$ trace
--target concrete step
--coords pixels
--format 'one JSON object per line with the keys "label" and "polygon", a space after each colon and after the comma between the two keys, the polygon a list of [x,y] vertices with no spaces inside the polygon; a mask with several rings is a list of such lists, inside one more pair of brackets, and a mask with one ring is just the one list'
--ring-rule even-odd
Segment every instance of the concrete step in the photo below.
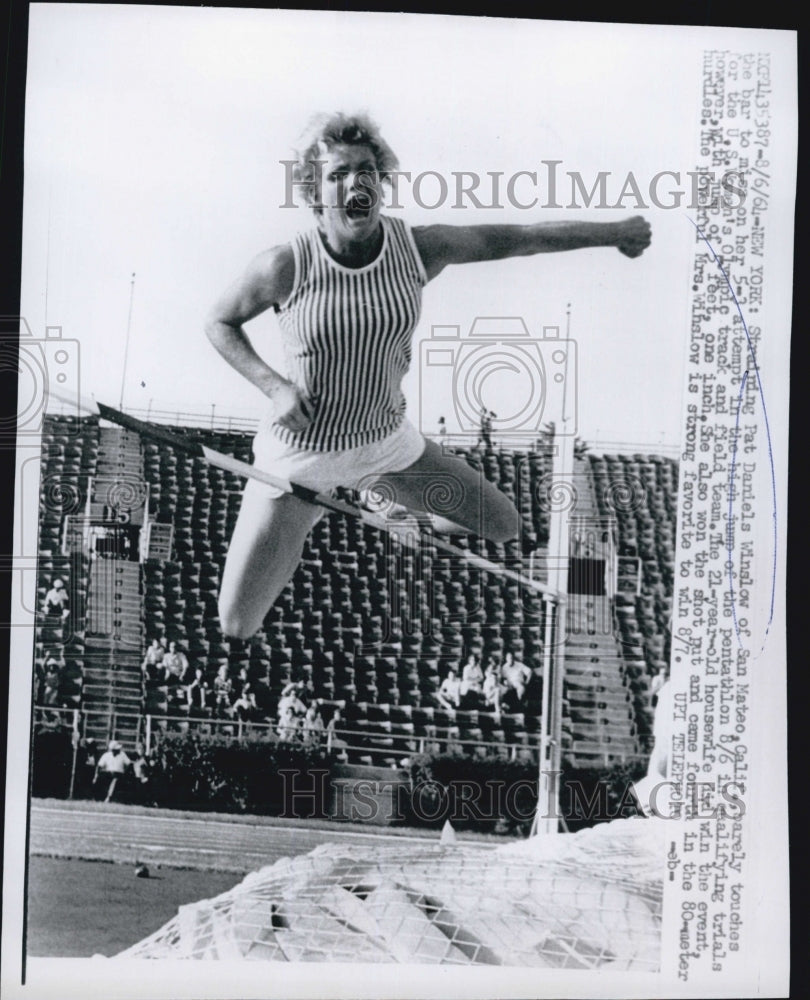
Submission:
{"label": "concrete step", "polygon": [[586,739],[601,742],[610,742],[633,738],[635,734],[635,728],[628,720],[622,721],[617,720],[611,723],[599,725],[584,723],[572,723],[572,732],[575,739]]}
{"label": "concrete step", "polygon": [[588,689],[578,689],[568,686],[565,690],[565,696],[571,706],[583,706],[588,707],[602,705],[629,705],[631,701],[630,693],[622,689],[610,691],[595,686]]}
{"label": "concrete step", "polygon": [[85,674],[84,683],[86,687],[94,685],[103,686],[118,686],[122,688],[129,689],[143,686],[143,679],[141,675],[128,671],[123,672],[119,671],[105,671],[99,668],[93,668],[93,674]]}

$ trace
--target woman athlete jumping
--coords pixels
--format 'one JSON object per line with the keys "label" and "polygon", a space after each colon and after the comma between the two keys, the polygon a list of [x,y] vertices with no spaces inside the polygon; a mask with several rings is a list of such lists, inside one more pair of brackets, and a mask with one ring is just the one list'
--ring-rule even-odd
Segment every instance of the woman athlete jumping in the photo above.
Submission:
{"label": "woman athlete jumping", "polygon": [[[210,341],[228,362],[272,401],[272,412],[261,424],[253,446],[255,465],[320,492],[384,482],[386,495],[411,511],[428,512],[429,484],[452,481],[458,502],[452,512],[452,522],[498,543],[519,536],[519,514],[509,499],[461,459],[446,455],[438,445],[425,439],[406,418],[401,383],[411,360],[411,338],[419,318],[422,287],[451,265],[589,247],[615,247],[630,258],[640,255],[650,242],[650,225],[640,217],[609,223],[569,222],[526,225],[427,226],[411,228],[401,219],[381,214],[382,186],[399,163],[374,123],[362,115],[335,114],[314,119],[298,156],[297,180],[304,183],[317,225],[288,243],[259,254],[239,281],[218,300],[205,327]],[[247,483],[225,566],[219,600],[221,627],[230,637],[247,638],[254,634],[298,566],[306,536],[323,511],[300,499],[252,480]],[[252,347],[241,325],[273,307],[281,328],[289,370],[287,378],[270,368]]]}

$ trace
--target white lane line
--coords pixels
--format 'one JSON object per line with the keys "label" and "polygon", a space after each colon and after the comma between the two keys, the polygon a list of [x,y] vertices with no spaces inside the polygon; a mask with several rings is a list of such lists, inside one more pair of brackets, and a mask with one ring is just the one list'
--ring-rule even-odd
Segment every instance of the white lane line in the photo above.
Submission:
{"label": "white lane line", "polygon": [[[278,827],[270,825],[243,823],[231,823],[227,821],[210,819],[198,819],[161,816],[140,817],[147,823],[162,821],[179,824],[195,824],[203,827],[222,826],[233,833],[240,827],[244,827],[255,833],[264,830],[271,831],[267,836],[303,834],[314,836],[322,835],[327,843],[333,836],[364,838],[374,840],[384,840],[390,843],[399,842],[418,843],[427,847],[439,845],[439,833],[435,838],[414,837],[406,835],[340,830],[316,830],[304,826],[296,827]],[[109,822],[132,820],[131,814],[105,813],[75,809],[63,810],[54,807],[36,806],[32,808],[32,816],[36,813],[52,813],[64,816],[77,815],[96,818],[100,817]],[[462,836],[456,835],[459,840],[467,840]],[[475,844],[471,839],[468,843]]]}
{"label": "white lane line", "polygon": [[[114,846],[122,848],[136,849],[140,851],[148,851],[155,852],[163,850],[172,852],[198,854],[206,854],[213,855],[230,853],[212,848],[188,847],[184,848],[158,844],[151,844],[147,845],[134,843],[119,843]],[[265,858],[269,856],[266,853],[253,850],[245,850],[238,852],[242,855],[251,855],[258,858]]]}
{"label": "white lane line", "polygon": [[222,851],[231,852],[245,847],[277,853],[281,850],[300,849],[302,844],[313,843],[304,838],[285,840],[250,837],[230,838],[225,843],[221,837],[216,838],[204,836],[190,838],[188,834],[182,834],[164,830],[156,835],[154,831],[112,829],[106,832],[97,831],[80,833],[76,831],[64,830],[54,830],[46,832],[39,830],[32,831],[31,841],[33,845],[68,842],[88,845],[110,843],[120,843],[120,837],[125,834],[142,842],[155,842],[156,836],[168,847],[187,848],[192,841],[204,845],[213,845]]}

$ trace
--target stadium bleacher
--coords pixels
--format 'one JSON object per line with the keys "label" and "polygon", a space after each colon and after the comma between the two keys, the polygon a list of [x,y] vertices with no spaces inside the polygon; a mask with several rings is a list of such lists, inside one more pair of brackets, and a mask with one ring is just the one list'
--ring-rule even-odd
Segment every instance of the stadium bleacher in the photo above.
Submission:
{"label": "stadium bleacher", "polygon": [[[379,746],[443,732],[483,743],[534,744],[539,727],[543,624],[540,600],[510,581],[483,573],[429,545],[416,554],[387,534],[343,515],[329,514],[316,525],[306,544],[300,567],[251,642],[235,641],[222,635],[217,615],[217,596],[228,543],[239,509],[242,479],[162,442],[142,441],[142,471],[149,488],[150,517],[175,526],[173,559],[142,564],[143,641],[162,636],[178,642],[211,682],[223,661],[234,678],[244,666],[252,683],[264,685],[275,701],[289,680],[306,680],[327,708],[344,705],[347,724]],[[566,749],[621,755],[640,751],[650,730],[649,682],[668,661],[678,469],[672,459],[640,455],[590,456],[579,464],[590,480],[597,512],[617,519],[620,566],[614,609],[617,640],[585,658],[574,642],[567,659],[563,733]],[[80,680],[89,678],[83,644],[81,603],[87,592],[88,558],[81,553],[61,554],[65,515],[81,511],[100,445],[98,421],[47,416],[43,447],[38,582],[38,606],[56,574],[68,580],[78,603],[71,616],[73,632],[67,637],[51,622],[38,625],[37,668],[52,647],[63,647],[67,662],[65,704],[82,705]],[[459,669],[468,652],[501,656],[509,649],[533,672],[521,712],[444,711],[434,696],[449,666]],[[459,453],[516,502],[533,542],[541,549],[548,541],[550,515],[539,485],[551,466],[545,452],[471,451]],[[172,427],[173,431],[249,462],[252,437],[248,434]],[[526,567],[519,545],[494,545],[477,538],[456,536],[451,540],[522,572]],[[144,691],[143,710],[155,716],[168,712],[167,690],[159,687]],[[602,657],[602,670],[589,662]]]}

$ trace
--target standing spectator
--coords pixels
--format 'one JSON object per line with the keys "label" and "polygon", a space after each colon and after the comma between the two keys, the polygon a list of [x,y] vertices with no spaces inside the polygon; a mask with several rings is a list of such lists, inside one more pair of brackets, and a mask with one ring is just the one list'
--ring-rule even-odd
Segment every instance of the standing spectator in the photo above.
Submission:
{"label": "standing spectator", "polygon": [[475,654],[470,654],[463,668],[460,689],[460,699],[464,704],[478,705],[483,695],[483,686],[484,676],[478,658]]}
{"label": "standing spectator", "polygon": [[507,689],[505,693],[509,695],[512,702],[518,706],[522,703],[528,683],[532,676],[531,671],[525,664],[515,660],[512,652],[506,652],[502,672],[502,676]]}
{"label": "standing spectator", "polygon": [[218,717],[232,714],[232,694],[233,688],[232,681],[228,674],[228,662],[222,662],[219,667],[214,683],[215,712]]}
{"label": "standing spectator", "polygon": [[124,752],[121,743],[113,739],[109,744],[108,750],[99,757],[93,781],[94,785],[98,784],[99,777],[101,774],[106,781],[106,792],[104,802],[110,801],[119,781],[131,765],[131,761]]}
{"label": "standing spectator", "polygon": [[145,755],[142,744],[138,743],[135,750],[135,758],[132,762],[132,770],[135,786],[134,795],[136,802],[146,804],[150,799],[149,791],[151,764]]}
{"label": "standing spectator", "polygon": [[460,707],[460,699],[461,683],[456,674],[453,668],[450,668],[446,677],[442,683],[437,693],[436,697],[442,707],[450,711],[454,711]]}
{"label": "standing spectator", "polygon": [[45,595],[43,608],[44,614],[48,617],[58,617],[63,620],[67,618],[69,614],[69,597],[65,588],[63,582],[59,577],[53,580],[52,586]]}
{"label": "standing spectator", "polygon": [[339,732],[343,722],[341,707],[335,707],[333,714],[326,727],[327,749],[331,751],[341,751],[338,755],[345,759],[347,756],[345,752],[347,745],[346,741],[335,735]]}
{"label": "standing spectator", "polygon": [[99,755],[96,743],[93,737],[80,739],[78,749],[76,783],[74,793],[77,798],[85,798],[92,797],[93,793],[96,771],[96,767]]}
{"label": "standing spectator", "polygon": [[492,447],[492,421],[497,416],[493,411],[489,410],[485,407],[482,407],[479,414],[480,424],[478,443],[483,443],[485,450],[489,451]]}
{"label": "standing spectator", "polygon": [[438,436],[441,440],[446,436],[447,430],[445,418],[443,415],[438,418]]}

